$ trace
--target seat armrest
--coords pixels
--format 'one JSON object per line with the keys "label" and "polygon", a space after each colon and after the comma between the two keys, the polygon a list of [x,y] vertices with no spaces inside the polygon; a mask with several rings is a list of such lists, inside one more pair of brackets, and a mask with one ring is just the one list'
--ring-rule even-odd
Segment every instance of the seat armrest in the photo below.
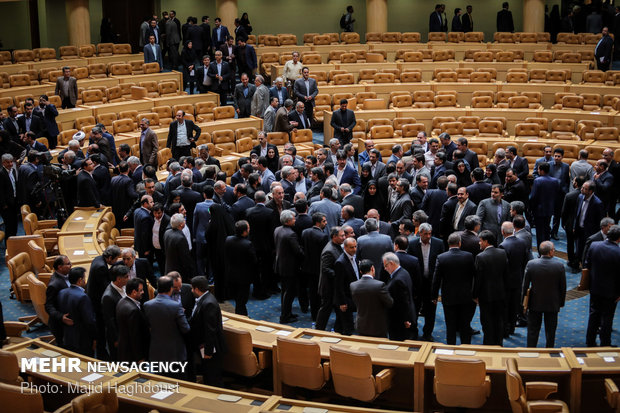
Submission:
{"label": "seat armrest", "polygon": [[4,326],[8,337],[20,337],[24,331],[26,331],[29,329],[28,324],[24,322],[14,321],[5,321]]}
{"label": "seat armrest", "polygon": [[487,398],[490,397],[491,393],[491,383],[490,376],[486,375],[488,376],[485,376],[484,386],[486,391],[486,396]]}
{"label": "seat armrest", "polygon": [[617,386],[614,381],[610,378],[606,378],[604,383],[605,385],[607,400],[611,408],[616,408],[616,407],[618,403],[618,397],[619,391]]}
{"label": "seat armrest", "polygon": [[326,362],[323,362],[323,370],[324,380],[327,381],[330,379],[330,364],[328,361],[324,361]]}
{"label": "seat armrest", "polygon": [[382,393],[392,387],[392,380],[395,374],[395,370],[391,368],[389,369],[385,369],[379,372],[375,377],[375,383],[377,395],[378,394]]}
{"label": "seat armrest", "polygon": [[265,351],[259,351],[258,354],[258,364],[260,369],[262,370],[271,366],[272,362],[272,359],[271,354]]}
{"label": "seat armrest", "polygon": [[129,236],[133,237],[134,235],[134,229],[132,228],[125,228],[121,229],[121,236]]}
{"label": "seat armrest", "polygon": [[38,228],[41,229],[47,229],[57,227],[58,223],[57,224],[57,220],[39,220],[38,223]]}
{"label": "seat armrest", "polygon": [[531,401],[527,403],[527,413],[553,413],[568,412],[568,409],[564,409],[566,408],[566,404],[560,401],[553,400],[551,401]]}
{"label": "seat armrest", "polygon": [[557,392],[558,388],[557,383],[547,382],[529,382],[525,384],[526,396],[526,400],[544,400],[551,394]]}
{"label": "seat armrest", "polygon": [[50,228],[48,229],[40,229],[38,230],[44,238],[57,238],[58,236],[58,232],[61,231],[57,228]]}
{"label": "seat armrest", "polygon": [[37,278],[47,286],[49,284],[50,279],[51,281],[52,273],[46,272],[42,272],[38,274],[37,273]]}
{"label": "seat armrest", "polygon": [[45,259],[45,263],[51,270],[53,267],[53,266],[55,259],[59,256],[47,256]]}

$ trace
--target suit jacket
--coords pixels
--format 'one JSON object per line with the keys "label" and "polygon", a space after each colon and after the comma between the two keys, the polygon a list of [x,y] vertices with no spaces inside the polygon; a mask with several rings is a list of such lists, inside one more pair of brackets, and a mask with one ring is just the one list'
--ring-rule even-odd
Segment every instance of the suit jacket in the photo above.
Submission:
{"label": "suit jacket", "polygon": [[467,191],[469,196],[469,199],[477,205],[483,200],[489,198],[491,194],[492,185],[481,181],[478,181],[467,187]]}
{"label": "suit jacket", "polygon": [[430,14],[429,21],[429,32],[441,32],[444,24],[442,15],[435,11]]}
{"label": "suit jacket", "polygon": [[503,199],[510,203],[514,201],[519,201],[523,202],[526,207],[529,203],[529,199],[528,188],[525,180],[518,179],[517,181],[511,184],[507,182],[504,187],[504,194]]}
{"label": "suit jacket", "polygon": [[193,49],[201,51],[203,50],[203,42],[202,44],[203,38],[202,27],[198,25],[190,25],[187,29],[186,36],[183,38],[187,41],[191,41]]}
{"label": "suit jacket", "polygon": [[[17,198],[14,194],[13,187],[9,174],[4,167],[0,167],[0,193],[4,194],[0,199],[0,210],[4,210],[6,207],[8,211],[15,211],[17,207]],[[16,189],[15,194],[17,194],[17,171],[14,172]]]}
{"label": "suit jacket", "polygon": [[181,34],[179,26],[177,23],[178,19],[169,19],[165,24],[166,42],[169,47],[177,47],[181,42]]}
{"label": "suit jacket", "polygon": [[[196,205],[204,200],[204,198],[199,192],[195,191],[188,187],[184,187],[176,192],[180,195],[180,200],[186,209],[186,224],[190,230],[190,233],[193,229],[194,212]],[[193,232],[191,236],[194,236]]]}
{"label": "suit jacket", "polygon": [[[262,118],[266,110],[269,106],[269,90],[266,85],[262,85],[257,87],[251,102],[251,115]],[[273,113],[273,117],[275,120],[275,110]]]}
{"label": "suit jacket", "polygon": [[[36,139],[45,135],[45,123],[41,117],[37,116],[33,113],[31,116],[30,131],[34,133]],[[19,127],[19,133],[24,134],[27,132],[26,127],[26,116],[20,116],[17,120]],[[48,149],[41,143],[34,141],[40,144],[40,148],[34,148],[40,151],[45,151]]]}
{"label": "suit jacket", "polygon": [[282,225],[275,229],[274,233],[275,253],[276,251],[275,263],[274,267],[279,275],[284,278],[289,277],[295,277],[298,271],[304,256],[304,253],[299,244],[297,236],[291,227]]}
{"label": "suit jacket", "polygon": [[69,288],[62,289],[58,294],[58,302],[61,313],[64,314],[68,313],[73,322],[73,326],[64,326],[63,331],[63,341],[65,349],[89,356],[93,356],[93,343],[97,335],[97,330],[94,311],[91,301],[82,288],[72,284]]}
{"label": "suit jacket", "polygon": [[[350,142],[352,138],[352,131],[356,124],[356,120],[354,112],[352,110],[346,109],[344,113],[339,109],[332,112],[332,118],[330,124],[334,129],[334,138],[338,139],[345,144]],[[350,130],[347,132],[341,132],[340,128],[344,128]]]}
{"label": "suit jacket", "polygon": [[[376,161],[375,171],[373,177],[373,179],[378,180],[378,179],[386,174],[386,164],[380,161]],[[369,161],[366,162],[361,165],[363,166],[367,166],[371,168],[372,168],[372,163]]]}
{"label": "suit jacket", "polygon": [[445,201],[441,208],[440,213],[440,229],[439,233],[444,240],[447,240],[447,237],[454,231],[453,224],[453,219],[455,214],[455,210],[458,203],[458,200],[456,196],[452,196]]}
{"label": "suit jacket", "polygon": [[442,293],[442,305],[459,305],[472,303],[472,288],[475,275],[474,259],[471,253],[464,251],[459,248],[450,248],[448,251],[438,255],[432,282],[432,291],[431,295],[432,299],[437,300],[440,288]]}
{"label": "suit jacket", "polygon": [[514,32],[514,25],[511,10],[502,9],[497,13],[496,26],[498,32]]}
{"label": "suit jacket", "polygon": [[355,194],[351,194],[342,200],[341,204],[343,207],[347,205],[353,206],[354,210],[354,216],[360,219],[364,217],[364,201],[362,197]]}
{"label": "suit jacket", "polygon": [[148,128],[143,142],[140,145],[140,160],[143,165],[151,165],[156,168],[158,167],[158,163],[157,154],[159,147],[157,135],[154,131]]}
{"label": "suit jacket", "polygon": [[167,229],[170,223],[170,216],[165,213],[162,216],[160,223],[159,234],[159,243],[161,247],[161,249],[165,251],[164,236]]}
{"label": "suit jacket", "polygon": [[60,310],[58,300],[58,293],[63,289],[68,288],[67,283],[64,278],[59,275],[58,273],[54,272],[51,277],[46,290],[46,294],[45,309],[49,315],[48,324],[51,331],[58,340],[62,343],[63,333],[63,324],[62,322],[63,314]]}
{"label": "suit jacket", "polygon": [[289,98],[288,89],[284,86],[280,89],[282,94],[282,98],[280,98],[280,94],[276,86],[274,86],[268,90],[271,92],[269,98],[278,97],[279,107],[281,107],[284,105],[284,101]]}
{"label": "suit jacket", "polygon": [[549,257],[544,256],[533,260],[526,265],[522,291],[522,298],[524,298],[529,287],[530,289],[528,304],[529,310],[539,312],[559,312],[560,308],[564,306],[566,293],[566,279],[564,265],[560,262]]}
{"label": "suit jacket", "polygon": [[375,268],[375,274],[380,275],[383,267],[382,257],[384,253],[393,251],[393,247],[391,239],[388,235],[381,234],[377,231],[374,231],[366,235],[359,237],[357,248],[357,258],[359,262],[364,259],[368,259],[372,261]]}
{"label": "suit jacket", "polygon": [[425,194],[423,190],[417,185],[415,185],[410,191],[410,196],[412,200],[414,210],[418,210],[421,209],[422,204]]}
{"label": "suit jacket", "polygon": [[502,249],[490,246],[486,249],[476,256],[475,262],[476,274],[473,289],[473,298],[483,302],[501,301],[505,299],[505,287],[507,283],[508,271],[508,261],[506,252]]}
{"label": "suit jacket", "polygon": [[481,230],[489,230],[494,233],[498,242],[501,240],[501,223],[507,221],[511,221],[510,210],[510,204],[502,199],[501,204],[502,211],[501,214],[501,222],[498,221],[497,205],[491,197],[480,202],[477,209],[476,213],[482,222]]}
{"label": "suit jacket", "polygon": [[420,207],[428,216],[428,222],[432,225],[434,234],[436,235],[440,233],[440,223],[442,207],[447,200],[447,194],[445,190],[437,189],[428,189],[422,201]]}
{"label": "suit jacket", "polygon": [[99,207],[100,205],[99,191],[98,190],[95,181],[91,175],[87,172],[83,170],[78,174],[77,179],[77,206],[82,207]]}
{"label": "suit jacket", "polygon": [[613,175],[607,170],[594,180],[596,186],[595,189],[595,195],[600,199],[604,206],[606,211],[608,209],[608,205],[613,201],[615,211],[615,207],[616,197],[613,191],[614,179]]}
{"label": "suit jacket", "polygon": [[101,314],[101,299],[106,289],[110,282],[110,275],[108,266],[103,257],[104,256],[99,256],[94,258],[91,264],[89,272],[88,279],[86,286],[86,291],[91,301],[95,313],[98,318]]}
{"label": "suit jacket", "polygon": [[[412,285],[412,296],[414,300],[414,306],[417,301],[421,293],[421,287],[422,279],[419,260],[414,256],[404,251],[395,251],[396,254],[399,259],[401,267],[407,271],[410,276]],[[389,277],[387,271],[383,270],[381,276],[381,280],[385,282],[389,281]]]}
{"label": "suit jacket", "polygon": [[55,89],[55,93],[54,94],[60,97],[61,101],[68,97],[72,105],[76,106],[75,105],[77,101],[78,91],[77,83],[77,79],[71,76],[68,81],[69,83],[69,95],[65,96],[63,91],[62,82],[64,81],[62,76],[57,78]]}
{"label": "suit jacket", "polygon": [[[192,121],[185,119],[184,124],[186,128],[186,135],[191,147],[195,147],[195,141],[197,141],[201,134],[201,130],[199,126],[195,125]],[[177,146],[177,137],[178,121],[173,121],[175,122],[170,123],[166,146],[167,147],[174,151]]]}
{"label": "suit jacket", "polygon": [[602,38],[598,43],[595,48],[595,57],[598,64],[602,58],[605,64],[606,63],[610,62],[614,43],[614,40],[608,35]]}
{"label": "suit jacket", "polygon": [[101,300],[102,312],[105,323],[105,333],[108,349],[111,353],[116,348],[115,343],[118,343],[118,330],[116,316],[116,306],[122,297],[110,282],[105,290]]}
{"label": "suit jacket", "polygon": [[134,211],[134,248],[140,257],[144,258],[147,252],[152,252],[153,248],[152,241],[152,230],[154,222],[154,218],[150,212],[141,207]]}
{"label": "suit jacket", "polygon": [[275,120],[273,132],[285,132],[289,133],[294,127],[290,124],[288,112],[285,107],[281,107],[277,110]]}
{"label": "suit jacket", "polygon": [[246,218],[251,227],[250,235],[250,239],[253,244],[256,251],[259,252],[272,252],[274,247],[274,239],[272,235],[276,224],[274,220],[274,215],[273,210],[267,207],[263,204],[259,203],[246,211]]}
{"label": "suit jacket", "polygon": [[147,320],[142,309],[137,306],[129,297],[123,297],[118,303],[116,307],[116,319],[118,335],[118,357],[119,361],[137,361],[148,359],[148,347],[150,339],[150,335]]}
{"label": "suit jacket", "polygon": [[150,262],[145,258],[136,258],[134,262],[136,276],[144,281],[145,297],[147,294],[147,290],[146,281],[148,280],[151,285],[156,289],[157,283],[157,279],[154,274],[153,268]]}
{"label": "suit jacket", "polygon": [[[24,204],[35,205],[40,199],[38,194],[34,193],[34,190],[39,180],[38,168],[35,164],[25,163],[19,166],[16,176],[17,176],[16,186],[17,200],[18,204]],[[93,184],[94,187],[94,181],[91,180]],[[8,185],[11,185],[10,180]]]}
{"label": "suit jacket", "polygon": [[336,261],[343,252],[342,246],[329,241],[322,250],[320,258],[320,271],[318,287],[318,291],[320,296],[329,301],[333,297],[335,285],[335,275],[334,266]]}
{"label": "suit jacket", "polygon": [[132,206],[138,196],[135,190],[135,186],[133,180],[128,175],[122,174],[112,178],[110,185],[110,197],[112,209],[118,226],[122,224],[124,215]]}
{"label": "suit jacket", "polygon": [[395,272],[391,274],[391,278],[387,285],[388,292],[393,299],[393,307],[389,310],[388,327],[391,340],[409,336],[408,332],[410,329],[406,329],[404,324],[407,320],[412,324],[412,328],[417,324],[417,315],[413,301],[411,278],[404,268],[399,267]]}
{"label": "suit jacket", "polygon": [[318,277],[320,273],[321,261],[321,254],[326,244],[328,243],[329,239],[327,234],[317,227],[313,226],[303,230],[301,234],[300,242],[304,251],[304,258],[302,262],[301,269],[304,273]]}
{"label": "suit jacket", "polygon": [[206,234],[208,230],[211,218],[210,214],[209,209],[213,202],[212,200],[203,200],[205,201],[196,203],[193,216],[193,222],[192,233],[195,239],[197,244],[206,244]]}
{"label": "suit jacket", "polygon": [[144,63],[150,63],[155,62],[159,64],[160,72],[163,68],[162,51],[160,45],[156,43],[154,46],[156,51],[156,56],[153,52],[153,48],[150,43],[145,45],[143,49],[144,55]]}
{"label": "suit jacket", "polygon": [[217,27],[216,29],[214,26],[212,33],[212,37],[213,47],[215,49],[219,49],[222,44],[225,43],[226,39],[230,34],[227,27],[222,25],[220,27],[220,34],[218,39]]}
{"label": "suit jacket", "polygon": [[193,350],[199,352],[202,347],[204,350],[204,355],[212,355],[216,354],[221,356],[227,352],[227,348],[224,336],[221,311],[217,300],[212,294],[207,291],[197,300],[195,309],[190,319],[191,335],[191,339]]}
{"label": "suit jacket", "polygon": [[221,65],[220,74],[223,79],[220,82],[216,77],[218,73],[216,61],[211,62],[208,69],[208,75],[212,80],[212,86],[214,91],[228,91],[229,87],[229,79],[234,75],[231,70],[230,65],[226,62],[222,60]]}
{"label": "suit jacket", "polygon": [[[348,306],[348,311],[355,312],[356,310],[352,297],[350,288],[350,284],[358,280],[354,269],[349,258],[346,253],[342,253],[336,261],[334,265],[335,278],[333,303],[335,306],[346,305]],[[357,262],[355,264],[357,267]]]}
{"label": "suit jacket", "polygon": [[[346,165],[342,176],[340,180],[340,185],[344,183],[349,183],[353,190],[353,194],[358,195],[361,189],[361,181],[357,171],[348,165]],[[336,171],[333,173],[336,174]],[[336,168],[337,170],[337,165]],[[408,194],[407,195],[408,198]]]}
{"label": "suit jacket", "polygon": [[288,120],[291,122],[297,122],[298,125],[297,125],[296,129],[310,129],[311,125],[311,120],[310,118],[309,120],[305,113],[306,112],[302,112],[303,118],[303,125],[302,122],[302,116],[296,111],[298,110],[293,110],[288,113]]}
{"label": "suit jacket", "polygon": [[469,14],[468,13],[464,13],[461,18],[462,22],[462,31],[465,33],[473,31],[473,22]]}
{"label": "suit jacket", "polygon": [[607,240],[592,243],[589,250],[584,263],[584,267],[590,270],[590,292],[602,297],[615,299],[620,296],[620,283],[617,276],[617,272],[620,265],[620,247],[614,242]]}
{"label": "suit jacket", "polygon": [[317,212],[321,212],[325,213],[327,217],[327,221],[326,232],[328,232],[331,227],[340,225],[342,221],[341,220],[341,205],[325,198],[319,201],[313,202],[309,209],[308,213],[311,217],[313,213]]}
{"label": "suit jacket", "polygon": [[[479,237],[471,231],[464,230],[460,232],[461,240],[461,245],[460,249],[467,252],[471,253],[474,258],[481,252],[479,244]],[[531,236],[530,238],[530,246],[531,244]]]}
{"label": "suit jacket", "polygon": [[506,283],[507,281],[506,287],[515,289],[521,287],[523,282],[523,275],[527,264],[530,258],[531,248],[531,244],[528,245],[525,241],[515,236],[509,236],[498,246],[506,252],[509,266],[508,269]]}
{"label": "suit jacket", "polygon": [[570,185],[569,171],[570,169],[568,164],[562,162],[560,163],[552,162],[550,166],[549,176],[556,178],[559,182],[561,190],[565,195],[569,191]]}
{"label": "suit jacket", "polygon": [[562,189],[560,186],[560,181],[548,175],[544,175],[535,179],[530,196],[530,205],[532,210],[532,214],[536,217],[549,217],[553,215],[559,202],[561,202],[562,196]]}
{"label": "suit jacket", "polygon": [[182,306],[165,294],[158,294],[154,299],[147,301],[144,305],[144,313],[150,328],[149,360],[154,361],[183,361],[187,360],[187,355],[185,342],[182,336],[190,331],[190,326],[188,323]]}
{"label": "suit jacket", "polygon": [[256,91],[256,86],[248,82],[248,89],[247,98],[244,94],[244,88],[242,83],[240,83],[235,86],[234,95],[234,107],[240,111],[238,115],[240,117],[249,117],[251,114],[251,107],[252,99]]}
{"label": "suit jacket", "polygon": [[568,234],[568,232],[572,233],[574,229],[575,222],[577,210],[579,206],[578,202],[581,194],[579,189],[574,189],[565,195],[563,203],[561,215],[562,221],[562,226],[565,230]]}
{"label": "suit jacket", "polygon": [[252,199],[247,196],[242,196],[235,202],[231,208],[231,213],[235,221],[244,220],[246,219],[246,211],[255,205],[255,203]]}
{"label": "suit jacket", "polygon": [[529,168],[528,164],[527,159],[523,158],[519,156],[515,156],[512,168],[520,180],[526,181],[529,173]]}
{"label": "suit jacket", "polygon": [[[604,206],[595,194],[590,199],[588,207],[585,214],[583,229],[583,232],[586,238],[600,230],[600,221],[605,215]],[[584,199],[583,194],[580,194],[577,201],[577,210],[575,214],[575,219],[574,228],[580,227],[580,223],[581,211]]]}
{"label": "suit jacket", "polygon": [[392,227],[394,224],[399,225],[402,219],[411,219],[413,211],[413,206],[410,195],[407,193],[399,195],[396,201],[392,206],[390,210],[390,217],[389,219],[392,223]]}
{"label": "suit jacket", "polygon": [[387,337],[388,328],[387,323],[387,316],[388,310],[393,306],[393,301],[384,282],[362,275],[360,279],[350,284],[351,297],[357,309],[356,326],[356,330],[358,334],[366,336],[381,337]]}
{"label": "suit jacket", "polygon": [[206,52],[211,50],[212,46],[212,40],[211,36],[212,32],[209,24],[205,23],[203,23],[199,26],[202,28],[202,46],[203,54],[211,54],[209,53],[211,52],[207,53]]}
{"label": "suit jacket", "polygon": [[186,237],[181,230],[171,228],[164,233],[164,246],[166,258],[165,272],[168,273],[171,271],[177,271],[181,274],[183,281],[190,280],[195,274],[194,260],[191,255]]}
{"label": "suit jacket", "polygon": [[251,241],[246,238],[240,237],[236,235],[231,235],[226,238],[224,246],[226,267],[226,280],[237,288],[242,288],[241,285],[249,285],[255,272],[257,261],[256,253]]}
{"label": "suit jacket", "polygon": [[[294,93],[296,98],[300,101],[305,102],[305,96],[308,96],[308,92],[306,88],[303,77],[296,80],[294,84]],[[315,98],[318,93],[317,83],[315,79],[308,77],[309,85],[309,96],[312,98],[310,102],[314,108],[315,105]]]}
{"label": "suit jacket", "polygon": [[274,131],[275,120],[277,111],[273,106],[269,105],[266,109],[261,115],[260,117],[263,117],[264,121],[263,122],[263,130],[268,133]]}
{"label": "suit jacket", "polygon": [[[274,149],[276,156],[276,158],[279,158],[279,154],[277,146],[269,143],[267,145],[267,151],[268,153],[269,149]],[[256,156],[260,156],[261,152],[261,146],[259,145],[257,145],[253,147],[250,153],[254,153],[258,155]]]}
{"label": "suit jacket", "polygon": [[444,252],[444,248],[443,241],[440,239],[435,237],[431,237],[430,244],[430,249],[428,265],[428,274],[424,274],[424,259],[423,257],[420,238],[417,237],[409,244],[407,253],[417,258],[420,266],[420,274],[429,281],[431,281],[434,274],[438,255]]}
{"label": "suit jacket", "polygon": [[99,165],[95,167],[92,173],[93,178],[95,182],[99,193],[100,203],[104,205],[111,205],[110,195],[111,185],[111,178],[109,170],[106,166]]}
{"label": "suit jacket", "polygon": [[[459,231],[463,231],[465,229],[464,224],[465,218],[470,215],[475,215],[477,210],[476,206],[473,202],[468,199],[459,219],[457,226],[457,230]],[[455,207],[454,213],[456,213],[456,209],[458,206],[457,204]],[[451,231],[454,232],[454,229]]]}
{"label": "suit jacket", "polygon": [[46,105],[44,109],[36,108],[35,113],[39,113],[43,120],[45,125],[44,130],[45,135],[49,138],[55,138],[59,133],[58,125],[56,123],[56,117],[58,116],[58,112],[56,106],[50,103],[51,104]]}
{"label": "suit jacket", "polygon": [[585,262],[585,259],[587,255],[589,249],[592,243],[600,241],[605,241],[605,237],[601,231],[598,232],[588,237],[585,244],[583,252],[582,262]]}

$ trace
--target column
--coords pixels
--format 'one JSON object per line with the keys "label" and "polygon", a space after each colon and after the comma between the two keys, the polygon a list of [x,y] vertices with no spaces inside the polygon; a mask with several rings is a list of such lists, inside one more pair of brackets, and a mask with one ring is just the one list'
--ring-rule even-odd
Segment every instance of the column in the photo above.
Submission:
{"label": "column", "polygon": [[388,21],[387,0],[366,0],[366,6],[367,32],[387,32],[388,25]]}
{"label": "column", "polygon": [[65,2],[67,26],[69,37],[69,44],[72,45],[79,46],[91,43],[90,28],[89,0],[66,0]]}
{"label": "column", "polygon": [[544,22],[545,10],[544,12],[545,5],[544,0],[523,0],[523,32],[544,32]]}
{"label": "column", "polygon": [[[235,28],[234,23],[235,18],[240,17],[238,14],[238,9],[237,0],[216,0],[216,12],[218,17],[220,17],[224,26],[228,27],[230,33],[233,34]],[[213,21],[213,19],[210,20]]]}

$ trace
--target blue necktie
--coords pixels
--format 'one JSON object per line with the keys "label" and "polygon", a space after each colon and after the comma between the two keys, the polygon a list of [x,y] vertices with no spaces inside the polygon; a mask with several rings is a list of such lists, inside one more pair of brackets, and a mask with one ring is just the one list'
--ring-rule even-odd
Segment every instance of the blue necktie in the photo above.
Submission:
{"label": "blue necktie", "polygon": [[246,97],[247,99],[248,93],[248,88],[244,88],[244,92],[242,93],[244,93],[244,97]]}

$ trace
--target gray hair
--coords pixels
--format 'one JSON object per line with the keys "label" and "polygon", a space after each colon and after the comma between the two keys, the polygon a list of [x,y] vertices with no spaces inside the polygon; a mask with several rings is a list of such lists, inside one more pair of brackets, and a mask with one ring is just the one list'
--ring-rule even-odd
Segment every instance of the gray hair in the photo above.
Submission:
{"label": "gray hair", "polygon": [[400,265],[400,261],[398,257],[395,253],[391,252],[386,252],[382,257],[382,261],[385,263],[395,263],[396,265]]}
{"label": "gray hair", "polygon": [[80,142],[77,140],[73,139],[68,142],[68,146],[69,148],[74,147],[80,147]]}
{"label": "gray hair", "polygon": [[129,254],[133,256],[134,257],[136,257],[136,253],[134,249],[132,248],[124,248],[122,251],[122,255],[127,254]]}
{"label": "gray hair", "polygon": [[373,232],[378,230],[378,224],[376,219],[374,218],[367,218],[364,224],[365,227],[368,233]]}
{"label": "gray hair", "polygon": [[505,150],[502,148],[498,148],[495,153],[495,157],[496,156],[501,159],[505,158],[506,154]]}
{"label": "gray hair", "polygon": [[339,140],[336,138],[332,138],[331,140],[330,138],[329,145],[331,146],[336,145],[334,144],[339,143]]}
{"label": "gray hair", "polygon": [[266,133],[263,131],[259,131],[257,137],[266,136]]}
{"label": "gray hair", "polygon": [[276,84],[278,82],[283,82],[283,78],[281,77],[277,77],[275,80]]}
{"label": "gray hair", "polygon": [[195,161],[195,167],[198,169],[202,169],[203,166],[204,168],[205,162],[202,158],[196,158]]}
{"label": "gray hair", "polygon": [[501,232],[509,236],[513,234],[514,232],[514,227],[513,223],[509,221],[506,221],[502,223],[501,228]]}
{"label": "gray hair", "polygon": [[4,153],[6,154],[2,154],[1,160],[3,161],[1,162],[9,161],[13,161],[14,159],[13,155],[12,155],[9,153]]}
{"label": "gray hair", "polygon": [[614,219],[609,217],[604,217],[600,222],[600,227],[603,228],[612,225],[616,224],[615,223]]}
{"label": "gray hair", "polygon": [[550,254],[549,253],[554,249],[554,244],[550,241],[543,241],[539,247],[538,250],[541,256],[545,256]]}
{"label": "gray hair", "polygon": [[109,258],[115,258],[121,255],[121,248],[115,245],[111,245],[106,248],[102,254],[102,255],[104,259]]}
{"label": "gray hair", "polygon": [[185,218],[183,214],[177,213],[172,216],[170,220],[170,224],[173,229],[178,229],[181,225],[181,224],[185,222]]}
{"label": "gray hair", "polygon": [[171,171],[177,172],[181,170],[182,170],[182,168],[179,162],[172,162],[169,167]]}
{"label": "gray hair", "polygon": [[419,227],[419,232],[432,232],[432,225],[428,223],[422,223]]}
{"label": "gray hair", "polygon": [[286,225],[289,221],[295,218],[295,214],[292,211],[288,210],[283,210],[280,215],[280,221],[282,225]]}
{"label": "gray hair", "polygon": [[138,157],[134,156],[130,156],[127,161],[128,164],[133,165],[139,165],[140,163],[140,161]]}
{"label": "gray hair", "polygon": [[198,146],[198,150],[200,151],[203,150],[207,150],[208,153],[209,149],[208,145],[204,144],[202,144]]}
{"label": "gray hair", "polygon": [[142,117],[141,122],[147,123],[145,124],[150,125],[150,123],[149,119],[145,118],[143,118]]}
{"label": "gray hair", "polygon": [[448,238],[447,242],[449,246],[456,246],[460,244],[461,242],[461,237],[459,232],[454,232],[448,236]]}
{"label": "gray hair", "polygon": [[262,75],[256,75],[255,78],[255,80],[261,82],[259,83],[264,84],[264,79]]}
{"label": "gray hair", "polygon": [[[68,158],[67,159],[72,161],[76,158],[76,154],[75,152],[71,150],[67,150],[64,155],[64,158]],[[3,157],[4,159],[4,154]]]}
{"label": "gray hair", "polygon": [[283,166],[281,170],[281,176],[284,180],[285,179],[289,176],[293,169],[293,167],[291,166]]}
{"label": "gray hair", "polygon": [[98,134],[102,133],[102,129],[100,127],[96,126],[91,129],[91,133]]}
{"label": "gray hair", "polygon": [[284,107],[287,108],[289,108],[293,106],[294,105],[293,100],[289,99],[286,99],[284,103]]}
{"label": "gray hair", "polygon": [[342,183],[339,188],[342,192],[347,193],[351,193],[352,191],[351,185],[347,183]]}

